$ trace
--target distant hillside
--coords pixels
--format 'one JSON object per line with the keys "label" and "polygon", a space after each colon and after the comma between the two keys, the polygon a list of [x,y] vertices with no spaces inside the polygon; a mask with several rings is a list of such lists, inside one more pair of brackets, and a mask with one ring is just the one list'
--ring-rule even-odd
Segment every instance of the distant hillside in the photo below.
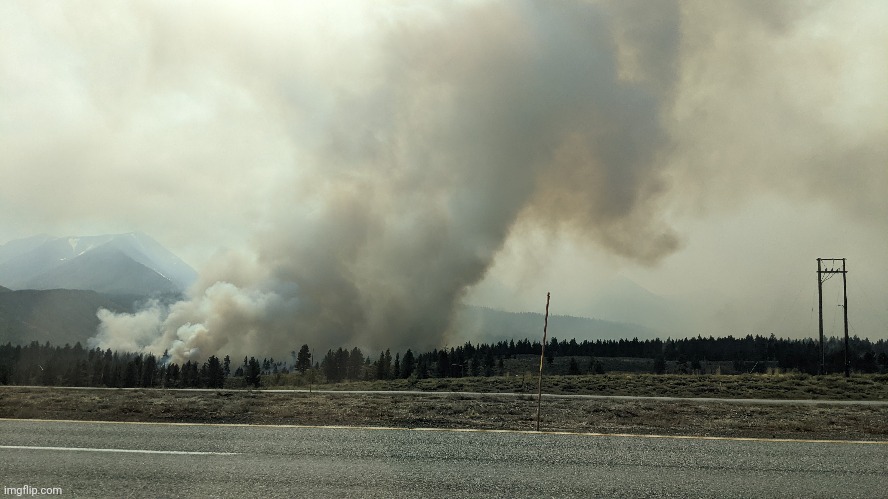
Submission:
{"label": "distant hillside", "polygon": [[99,308],[105,308],[118,312],[132,312],[134,297],[115,297],[91,291],[73,290],[28,290],[0,292],[0,344],[27,344],[33,341],[44,343],[48,341],[54,345],[74,344],[79,341],[85,348],[87,339],[94,336],[99,322],[96,313]]}
{"label": "distant hillside", "polygon": [[10,242],[0,246],[0,284],[12,289],[71,289],[90,290],[108,294],[155,295],[183,293],[196,277],[196,272],[177,257],[148,236],[140,233],[59,238],[43,235]]}
{"label": "distant hillside", "polygon": [[695,329],[695,325],[688,319],[694,315],[687,310],[688,304],[674,299],[653,293],[628,278],[619,277],[610,281],[600,291],[590,294],[585,310],[591,315],[622,323],[629,322],[655,330],[663,337],[670,336],[684,336]]}
{"label": "distant hillside", "polygon": [[[482,307],[466,306],[458,312],[455,324],[456,336],[461,340],[488,342],[512,339],[541,339],[544,325],[544,314],[529,312],[516,313]],[[601,320],[591,318],[556,315],[549,317],[548,328],[549,338],[586,340],[631,338],[652,339],[658,336],[656,331],[634,324]]]}

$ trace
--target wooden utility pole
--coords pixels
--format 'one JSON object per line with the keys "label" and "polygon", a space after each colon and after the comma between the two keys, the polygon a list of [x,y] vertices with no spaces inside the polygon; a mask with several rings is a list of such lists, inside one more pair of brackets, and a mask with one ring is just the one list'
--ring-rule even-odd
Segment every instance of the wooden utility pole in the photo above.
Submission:
{"label": "wooden utility pole", "polygon": [[[848,321],[847,296],[847,281],[846,258],[831,258],[827,259],[817,258],[818,268],[817,272],[818,276],[819,325],[820,345],[820,374],[826,374],[824,334],[823,327],[823,304],[822,291],[823,283],[835,274],[842,274],[843,280],[843,301],[844,321],[844,369],[845,377],[850,377],[850,371],[849,346]],[[828,268],[823,267],[823,262],[829,262],[829,265],[836,265],[836,262],[841,262],[841,268],[836,267]]]}
{"label": "wooden utility pole", "polygon": [[820,360],[818,372],[820,375],[825,374],[825,350],[824,341],[823,318],[822,289],[823,289],[822,264],[822,259],[818,257],[817,261],[818,267],[817,271],[818,285],[819,321],[819,333],[820,355]]}
{"label": "wooden utility pole", "polygon": [[541,396],[542,390],[542,378],[544,362],[544,355],[547,339],[547,328],[548,316],[550,297],[550,293],[547,292],[547,298],[544,323],[544,333],[541,350],[538,386],[538,405],[537,412],[536,431],[540,431]]}
{"label": "wooden utility pole", "polygon": [[849,340],[848,327],[848,311],[847,288],[847,272],[845,268],[846,261],[843,257],[842,262],[843,293],[844,330],[845,336],[844,354],[845,372],[845,378],[850,377]]}

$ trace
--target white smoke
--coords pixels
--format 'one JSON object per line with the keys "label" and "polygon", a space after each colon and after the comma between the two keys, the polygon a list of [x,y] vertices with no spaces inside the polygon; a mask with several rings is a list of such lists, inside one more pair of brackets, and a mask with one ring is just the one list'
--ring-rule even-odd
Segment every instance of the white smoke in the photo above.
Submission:
{"label": "white smoke", "polygon": [[97,313],[100,322],[96,336],[90,339],[88,343],[90,348],[100,347],[104,349],[109,348],[116,351],[129,352],[136,352],[144,350],[153,345],[162,332],[162,324],[166,314],[166,308],[156,301],[151,301],[134,314],[122,313],[118,314],[103,308],[99,309]]}

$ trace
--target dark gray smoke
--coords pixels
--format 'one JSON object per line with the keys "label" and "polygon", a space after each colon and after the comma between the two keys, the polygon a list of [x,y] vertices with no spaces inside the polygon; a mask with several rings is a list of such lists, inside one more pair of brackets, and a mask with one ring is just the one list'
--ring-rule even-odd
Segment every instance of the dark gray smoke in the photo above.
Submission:
{"label": "dark gray smoke", "polygon": [[[509,235],[519,227],[594,244],[633,262],[652,265],[681,246],[670,225],[667,210],[713,210],[765,191],[807,199],[820,196],[842,209],[883,226],[886,144],[885,98],[852,104],[856,88],[874,89],[880,73],[845,76],[840,63],[857,46],[883,46],[884,31],[862,30],[874,44],[817,37],[833,19],[843,27],[843,2],[813,2],[804,6],[773,2],[532,2],[505,1],[410,5],[370,3],[310,12],[233,11],[200,4],[171,11],[147,6],[136,16],[150,48],[139,60],[150,88],[185,88],[188,96],[176,117],[185,120],[217,110],[201,133],[188,136],[203,176],[196,189],[213,190],[213,157],[230,176],[267,179],[269,196],[240,196],[236,188],[203,198],[209,210],[221,209],[230,195],[240,200],[254,233],[250,251],[223,255],[208,264],[188,300],[126,316],[103,313],[97,344],[172,351],[175,359],[230,352],[285,353],[306,342],[318,348],[351,344],[373,348],[428,347],[446,342],[454,310],[467,289],[482,280]],[[115,94],[108,109],[128,109],[129,94]],[[884,62],[884,50],[858,54]],[[266,170],[286,172],[266,178]]]}
{"label": "dark gray smoke", "polygon": [[[675,235],[655,219],[656,201],[665,188],[656,159],[666,141],[661,125],[663,98],[673,83],[677,13],[670,2],[613,12],[592,3],[501,3],[438,8],[435,12],[402,14],[378,21],[385,26],[341,63],[348,77],[330,84],[320,103],[301,101],[299,74],[278,74],[274,86],[260,73],[248,88],[282,116],[293,143],[312,145],[311,154],[294,160],[295,181],[279,191],[272,212],[257,235],[255,256],[207,270],[189,300],[141,316],[164,318],[141,337],[143,346],[156,350],[173,346],[175,356],[204,356],[221,351],[288,351],[301,342],[323,345],[359,344],[374,348],[440,345],[450,325],[454,308],[468,287],[480,281],[518,219],[557,230],[569,230],[629,258],[651,263],[678,247]],[[97,342],[106,347],[127,336],[118,323],[133,332],[133,319],[104,313]],[[639,74],[622,74],[617,37],[633,52]],[[657,57],[644,51],[653,37],[657,43]],[[669,21],[651,32],[653,19]],[[320,116],[304,116],[320,106]]]}

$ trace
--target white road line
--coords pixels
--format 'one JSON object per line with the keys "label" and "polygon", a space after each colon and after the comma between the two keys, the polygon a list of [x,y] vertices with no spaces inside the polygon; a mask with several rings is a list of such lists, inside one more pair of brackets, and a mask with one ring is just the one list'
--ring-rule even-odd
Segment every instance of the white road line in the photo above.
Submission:
{"label": "white road line", "polygon": [[147,454],[191,455],[237,455],[240,453],[199,451],[152,450],[142,449],[119,449],[97,448],[61,447],[33,446],[20,446],[0,445],[0,449],[27,450],[43,450],[66,451],[93,452],[122,453]]}

